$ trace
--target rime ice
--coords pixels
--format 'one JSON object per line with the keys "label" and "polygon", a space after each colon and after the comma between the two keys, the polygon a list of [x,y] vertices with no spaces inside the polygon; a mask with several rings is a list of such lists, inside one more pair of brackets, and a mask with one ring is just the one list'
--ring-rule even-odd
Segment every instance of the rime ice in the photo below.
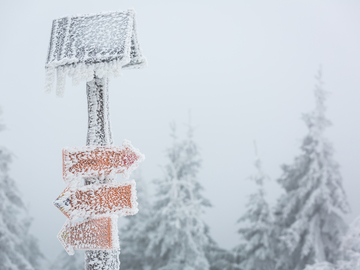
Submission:
{"label": "rime ice", "polygon": [[105,215],[114,215],[123,216],[136,214],[138,211],[136,199],[136,184],[134,180],[127,182],[122,182],[107,184],[95,184],[79,187],[67,187],[62,194],[54,201],[54,205],[60,209],[68,219],[74,220],[81,218],[99,217]]}
{"label": "rime ice", "polygon": [[308,133],[303,140],[301,147],[302,153],[294,159],[293,165],[282,165],[283,173],[278,182],[284,188],[285,192],[280,198],[276,207],[277,223],[281,232],[278,236],[281,240],[279,245],[280,250],[277,262],[278,270],[297,269],[302,269],[308,264],[315,262],[334,262],[338,255],[338,250],[345,225],[342,215],[350,210],[342,184],[342,179],[337,162],[333,158],[333,147],[323,135],[326,127],[330,125],[330,121],[325,116],[326,106],[325,108],[326,93],[323,88],[323,84],[320,69],[317,79],[315,94],[316,108],[310,113],[303,116],[308,129]]}
{"label": "rime ice", "polygon": [[273,238],[272,225],[273,219],[271,211],[265,196],[263,184],[264,181],[267,177],[262,170],[261,161],[259,157],[256,158],[255,165],[258,173],[250,178],[257,184],[257,193],[251,194],[247,205],[245,214],[237,221],[240,223],[240,227],[238,231],[240,235],[241,242],[235,249],[236,255],[243,258],[240,263],[241,269],[248,270],[255,269],[259,270],[268,269],[275,269],[275,262],[274,243],[279,240]]}
{"label": "rime ice", "polygon": [[50,92],[56,76],[57,78],[57,94],[62,97],[64,89],[66,76],[67,75],[73,78],[73,83],[76,84],[82,80],[89,81],[93,80],[94,71],[99,78],[121,76],[121,69],[141,68],[146,64],[146,60],[142,55],[137,38],[135,18],[135,13],[132,9],[125,11],[109,12],[90,15],[79,15],[66,17],[54,20],[52,27],[50,42],[46,64],[46,82],[45,91]]}
{"label": "rime ice", "polygon": [[[46,65],[46,82],[45,91],[50,92],[55,79],[55,72],[57,77],[57,95],[62,97],[67,75],[73,78],[75,84],[82,80],[87,81],[86,88],[89,114],[86,147],[63,149],[63,177],[68,186],[58,199],[54,203],[69,219],[57,236],[69,254],[74,254],[73,249],[88,249],[85,253],[85,269],[119,269],[119,245],[116,225],[117,215],[127,215],[137,213],[135,182],[120,184],[114,184],[115,173],[121,173],[127,179],[129,175],[145,157],[126,140],[118,147],[114,146],[110,127],[108,85],[109,77],[121,75],[121,68],[139,68],[145,66],[146,60],[141,53],[136,34],[135,15],[133,10],[110,12],[91,15],[80,15],[61,18],[53,21],[50,43]],[[86,187],[80,187],[80,181],[83,177]],[[84,220],[76,223],[72,220],[82,217]]]}
{"label": "rime ice", "polygon": [[150,219],[148,224],[149,229],[146,233],[149,239],[146,251],[153,269],[183,269],[206,270],[211,269],[205,255],[204,248],[209,243],[209,238],[206,234],[206,225],[202,218],[203,207],[209,205],[208,201],[201,194],[201,186],[197,179],[197,173],[200,166],[200,159],[197,146],[192,139],[193,129],[189,127],[189,135],[188,139],[180,143],[174,141],[174,145],[167,150],[168,162],[164,169],[165,176],[157,181],[157,197],[154,207],[156,209]]}
{"label": "rime ice", "polygon": [[131,145],[130,141],[124,140],[121,146],[116,146],[98,147],[94,146],[76,147],[68,147],[63,149],[63,179],[67,182],[78,179],[81,177],[91,177],[109,175],[119,173],[123,174],[124,178],[128,178],[130,173],[132,172],[145,157],[139,151]]}
{"label": "rime ice", "polygon": [[66,222],[61,230],[58,235],[58,239],[62,244],[69,255],[74,255],[74,249],[95,250],[99,250],[118,249],[119,247],[117,223],[117,217],[113,216],[111,217],[96,218],[85,222],[79,222],[75,223],[68,220]]}

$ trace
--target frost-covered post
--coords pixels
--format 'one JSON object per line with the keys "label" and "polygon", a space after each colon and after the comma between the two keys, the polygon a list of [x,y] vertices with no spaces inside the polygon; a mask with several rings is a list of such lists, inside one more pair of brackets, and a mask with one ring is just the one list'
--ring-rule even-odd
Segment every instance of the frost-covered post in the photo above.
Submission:
{"label": "frost-covered post", "polygon": [[[88,128],[86,145],[99,146],[108,146],[113,144],[112,133],[110,128],[109,107],[108,78],[99,78],[94,74],[94,79],[86,84],[86,88],[88,104]],[[120,269],[120,263],[119,258],[120,248],[110,250],[85,250],[85,270],[100,269]],[[86,178],[84,179],[85,185],[110,183],[114,181],[114,177],[110,176],[106,176],[104,177],[98,177]]]}
{"label": "frost-covered post", "polygon": [[[74,249],[85,249],[85,269],[90,270],[94,269],[105,270],[119,269],[119,246],[117,234],[117,216],[134,215],[137,211],[135,180],[119,183],[114,182],[116,173],[122,173],[126,179],[145,157],[125,139],[122,146],[114,146],[110,127],[108,81],[110,77],[121,76],[121,68],[140,68],[146,65],[146,59],[142,56],[136,35],[135,12],[131,10],[88,15],[79,15],[57,19],[53,21],[51,36],[46,66],[46,82],[45,91],[50,92],[56,76],[57,80],[56,92],[58,96],[63,97],[66,75],[72,77],[75,85],[81,80],[88,82],[86,87],[88,103],[88,129],[86,147],[63,149],[63,177],[68,186],[54,203],[68,219],[58,235],[59,240],[70,255],[74,254]],[[82,178],[86,187],[80,186]]]}

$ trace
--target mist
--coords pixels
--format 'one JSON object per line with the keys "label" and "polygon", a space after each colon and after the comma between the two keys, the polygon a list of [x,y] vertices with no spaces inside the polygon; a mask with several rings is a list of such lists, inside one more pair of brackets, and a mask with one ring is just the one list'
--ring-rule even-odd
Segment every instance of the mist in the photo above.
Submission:
{"label": "mist", "polygon": [[166,160],[164,151],[171,143],[169,123],[177,122],[178,137],[185,137],[190,111],[191,123],[195,126],[194,139],[199,146],[203,164],[198,178],[205,189],[203,194],[213,204],[204,217],[210,228],[210,233],[220,246],[229,250],[238,244],[237,221],[244,212],[248,195],[254,192],[255,186],[248,178],[256,171],[253,163],[255,159],[253,143],[256,140],[263,167],[270,179],[265,186],[269,202],[274,204],[282,191],[276,182],[281,174],[281,165],[291,163],[300,152],[300,143],[308,130],[300,117],[315,108],[314,95],[315,75],[321,65],[326,89],[330,94],[326,102],[327,116],[333,124],[324,134],[335,147],[334,159],[339,163],[344,186],[352,212],[343,218],[348,222],[360,215],[360,167],[357,163],[360,158],[360,123],[357,118],[360,113],[360,16],[360,3],[356,1],[303,1],[299,2],[277,1],[131,1],[13,1],[3,0],[0,4],[1,60],[0,72],[1,76],[0,106],[3,112],[2,121],[8,129],[0,133],[1,143],[16,155],[9,174],[16,180],[33,221],[31,231],[39,240],[40,247],[48,259],[52,260],[63,248],[56,237],[66,218],[51,204],[65,188],[62,178],[61,150],[65,146],[85,146],[87,127],[87,105],[84,81],[77,86],[72,86],[69,79],[66,85],[64,98],[57,98],[54,92],[47,94],[43,93],[45,77],[44,65],[49,43],[52,20],[63,16],[135,8],[139,42],[149,65],[145,69],[124,71],[122,77],[110,80],[110,108],[114,142],[119,145],[126,138],[146,155],[146,160],[140,165],[143,178],[147,183],[153,196],[152,180],[163,175],[161,167]]}

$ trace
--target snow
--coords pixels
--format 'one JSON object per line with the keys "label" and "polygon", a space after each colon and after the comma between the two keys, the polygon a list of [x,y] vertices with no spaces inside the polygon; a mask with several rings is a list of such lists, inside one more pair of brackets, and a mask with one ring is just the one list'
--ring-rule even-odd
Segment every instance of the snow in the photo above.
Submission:
{"label": "snow", "polygon": [[209,243],[209,239],[206,233],[207,228],[203,218],[203,207],[209,205],[208,201],[202,196],[201,191],[202,187],[196,178],[200,163],[198,148],[192,138],[193,129],[189,127],[189,135],[188,139],[182,142],[177,142],[173,133],[174,143],[172,147],[167,150],[168,163],[164,168],[164,176],[156,181],[157,188],[156,201],[153,207],[156,211],[152,215],[149,220],[147,233],[149,240],[145,253],[151,270],[180,270],[184,269],[203,270],[209,269],[209,264],[205,254],[205,249]]}
{"label": "snow", "polygon": [[87,145],[106,146],[113,145],[113,141],[112,137],[110,117],[109,106],[109,90],[108,92],[109,78],[98,78],[96,75],[95,78],[91,81],[86,84],[87,97],[88,105],[88,124],[87,141]]}
{"label": "snow", "polygon": [[78,187],[79,186],[68,186],[62,194],[54,201],[54,205],[62,211],[70,220],[83,219],[98,217],[117,215],[118,216],[135,215],[138,211],[138,207],[135,180],[124,182],[116,182],[108,184],[95,184]]}
{"label": "snow", "polygon": [[41,253],[37,241],[29,232],[31,221],[26,208],[15,181],[9,176],[9,165],[12,160],[12,154],[5,148],[0,145],[0,269],[29,270],[38,269],[43,262]]}
{"label": "snow", "polygon": [[125,179],[129,178],[130,173],[138,167],[139,163],[143,161],[145,157],[140,151],[132,146],[130,141],[124,140],[121,146],[95,146],[73,147],[69,147],[63,148],[63,178],[66,183],[70,183],[72,181],[78,181],[83,177],[99,177],[107,175],[111,175],[113,176],[117,173],[121,173]]}
{"label": "snow", "polygon": [[57,87],[56,91],[58,96],[63,96],[66,76],[73,77],[73,84],[77,84],[81,81],[92,81],[95,72],[99,78],[120,77],[122,69],[140,68],[146,65],[146,60],[142,55],[137,38],[135,16],[134,10],[130,9],[126,11],[107,12],[95,14],[70,16],[54,20],[53,22],[49,48],[46,63],[46,77],[45,92],[51,92],[52,86],[55,80],[55,72],[57,79]]}
{"label": "snow", "polygon": [[68,220],[65,223],[58,235],[58,239],[64,247],[66,251],[69,255],[74,255],[74,249],[89,250],[106,250],[119,249],[118,233],[117,222],[117,216],[110,216],[108,217],[95,218],[85,221],[75,222]]}
{"label": "snow", "polygon": [[120,263],[119,259],[120,249],[117,249],[113,250],[94,250],[85,251],[85,269],[98,269],[105,270],[120,269]]}
{"label": "snow", "polygon": [[308,128],[308,134],[304,139],[301,147],[302,153],[297,157],[292,165],[283,165],[283,174],[278,181],[285,191],[278,201],[275,211],[276,215],[276,224],[280,239],[277,266],[279,270],[302,269],[308,264],[319,263],[334,263],[338,258],[341,238],[347,227],[341,215],[348,213],[349,208],[344,190],[338,164],[332,159],[333,151],[332,146],[323,135],[325,128],[331,124],[325,117],[325,105],[326,93],[323,88],[320,70],[317,76],[317,83],[314,91],[316,103],[315,110],[308,114],[304,115],[304,120]]}
{"label": "snow", "polygon": [[324,262],[318,262],[312,265],[307,265],[304,270],[360,270],[360,217],[357,217],[350,225],[348,231],[342,239],[341,246],[339,252],[339,258],[336,262],[332,263]]}
{"label": "snow", "polygon": [[269,177],[263,172],[260,158],[257,157],[255,161],[255,166],[257,170],[257,174],[250,177],[257,185],[257,192],[251,195],[250,195],[245,214],[239,219],[240,227],[238,231],[240,235],[240,244],[236,247],[234,249],[240,262],[239,267],[245,270],[260,270],[275,269],[275,253],[274,249],[275,245],[275,240],[273,236],[273,217],[268,204],[265,198],[265,193],[263,187],[263,181]]}

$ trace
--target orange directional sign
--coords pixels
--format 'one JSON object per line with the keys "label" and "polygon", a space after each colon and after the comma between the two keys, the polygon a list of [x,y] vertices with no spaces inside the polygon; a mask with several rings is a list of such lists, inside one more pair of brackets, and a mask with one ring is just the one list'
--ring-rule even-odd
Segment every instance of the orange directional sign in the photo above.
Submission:
{"label": "orange directional sign", "polygon": [[104,217],[102,218],[89,220],[89,221],[78,223],[72,223],[68,220],[64,225],[58,235],[58,239],[62,244],[69,255],[74,255],[74,249],[99,250],[104,250],[115,249],[119,248],[117,222],[117,217]]}
{"label": "orange directional sign", "polygon": [[136,184],[134,180],[126,182],[120,182],[108,184],[96,184],[78,187],[67,187],[60,196],[54,201],[54,205],[62,211],[65,216],[72,220],[79,218],[85,218],[98,217],[102,215],[112,215],[114,214],[120,216],[133,215],[137,213],[138,211],[136,199]]}
{"label": "orange directional sign", "polygon": [[130,141],[124,140],[121,146],[106,146],[100,147],[92,146],[68,148],[63,148],[63,177],[66,183],[74,179],[78,179],[82,177],[95,177],[119,173],[123,174],[124,178],[128,178],[129,174],[137,167],[140,162],[144,160],[144,155],[140,153],[138,149],[134,148],[131,144]]}

